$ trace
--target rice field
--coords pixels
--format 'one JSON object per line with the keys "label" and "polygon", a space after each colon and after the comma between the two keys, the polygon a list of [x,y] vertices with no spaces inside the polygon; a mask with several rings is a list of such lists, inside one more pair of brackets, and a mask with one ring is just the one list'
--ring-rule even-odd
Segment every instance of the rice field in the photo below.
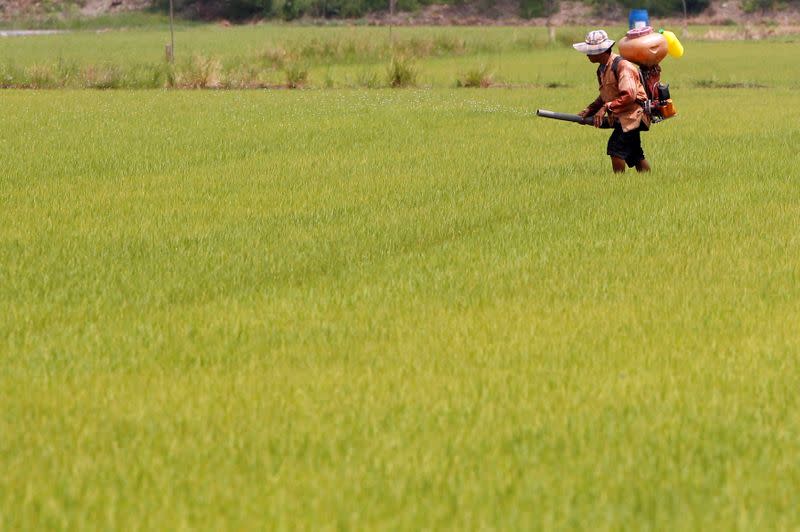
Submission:
{"label": "rice field", "polygon": [[[327,91],[313,82],[326,65],[309,66],[310,90],[186,91],[144,90],[3,90],[0,126],[0,530],[55,529],[794,529],[800,526],[800,255],[798,182],[800,103],[791,42],[692,43],[684,60],[663,63],[680,115],[642,135],[653,173],[612,175],[605,151],[607,132],[533,117],[536,107],[576,112],[596,96],[593,68],[582,56],[557,46],[511,51],[512,29],[492,29],[486,42],[459,54],[419,57],[416,89],[351,88],[337,81]],[[493,58],[493,73],[506,84],[486,90],[453,88],[456,74],[484,57]],[[13,55],[18,67],[45,60],[38,41],[0,41],[0,64]],[[99,46],[83,58],[76,44],[74,61],[112,61],[113,47]],[[340,66],[335,81],[367,64],[386,68],[379,57]],[[324,40],[327,29],[289,29]],[[100,35],[138,42],[134,31]]]}

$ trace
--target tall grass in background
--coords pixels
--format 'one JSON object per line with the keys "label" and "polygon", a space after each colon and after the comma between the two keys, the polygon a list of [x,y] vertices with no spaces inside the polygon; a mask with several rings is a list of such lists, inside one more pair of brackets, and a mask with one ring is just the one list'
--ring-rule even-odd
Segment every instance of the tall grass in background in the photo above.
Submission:
{"label": "tall grass in background", "polygon": [[[255,26],[229,28],[203,26],[178,28],[177,60],[173,66],[164,62],[165,31],[139,30],[100,33],[86,32],[26,38],[0,39],[0,87],[11,88],[259,88],[297,86],[308,88],[328,88],[392,86],[386,70],[391,70],[393,57],[402,57],[416,66],[416,85],[424,87],[449,87],[469,83],[464,74],[484,69],[492,73],[491,85],[560,87],[579,81],[590,85],[591,77],[584,75],[588,67],[569,45],[582,38],[585,28],[561,28],[557,44],[549,43],[545,28],[395,28],[393,43],[386,28],[364,27],[339,27]],[[767,41],[736,41],[721,43],[687,40],[687,54],[683,60],[666,59],[663,64],[665,77],[676,87],[708,85],[786,87],[798,84],[791,73],[794,46],[790,37]],[[624,28],[610,28],[611,34],[622,35]],[[303,83],[296,83],[296,74],[305,72]]]}
{"label": "tall grass in background", "polygon": [[[52,14],[34,18],[20,17],[0,21],[0,29],[13,30],[21,30],[36,29],[74,31],[109,30],[127,30],[132,29],[139,30],[151,28],[166,29],[169,24],[168,16],[160,13],[143,11],[133,11],[87,17],[75,16],[65,16],[59,13]],[[199,24],[188,20],[181,20],[180,25],[188,27],[194,26]]]}
{"label": "tall grass in background", "polygon": [[[6,47],[0,41],[0,86],[7,88],[78,88],[95,86],[95,73],[103,72],[114,78],[117,87],[142,88],[178,87],[233,88],[276,86],[306,86],[308,82],[294,83],[292,73],[330,66],[342,67],[383,65],[384,69],[393,70],[419,60],[456,58],[547,49],[546,36],[537,30],[483,32],[473,27],[460,32],[449,29],[399,29],[396,38],[389,40],[385,30],[378,28],[299,28],[272,26],[251,28],[183,28],[178,35],[178,62],[174,65],[163,65],[162,34],[145,30],[103,34],[80,33],[16,39],[14,47]],[[197,77],[203,65],[215,67],[214,83],[201,83],[203,76]],[[405,86],[409,81],[381,75],[382,85]],[[333,79],[329,85],[348,85],[347,80]],[[106,41],[108,47],[98,47],[98,41]]]}

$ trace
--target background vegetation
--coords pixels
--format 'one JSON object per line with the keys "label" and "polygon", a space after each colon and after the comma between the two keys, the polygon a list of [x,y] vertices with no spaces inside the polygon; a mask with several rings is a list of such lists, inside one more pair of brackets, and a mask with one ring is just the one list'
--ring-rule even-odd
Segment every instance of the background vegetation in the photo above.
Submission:
{"label": "background vegetation", "polygon": [[[388,0],[227,0],[221,1],[197,0],[176,0],[177,9],[190,13],[210,13],[236,20],[258,17],[279,18],[290,20],[305,16],[332,18],[343,17],[347,18],[360,17],[372,12],[384,12],[389,10]],[[611,10],[615,11],[626,10],[630,8],[646,8],[656,15],[683,13],[683,5],[681,0],[585,0],[599,12]],[[518,13],[525,18],[547,16],[559,10],[559,0],[518,0]],[[431,4],[464,5],[466,0],[397,0],[396,9],[400,11],[414,11]],[[479,12],[491,14],[498,5],[497,0],[479,0],[469,4]],[[709,0],[686,0],[688,10],[692,13],[700,12],[709,5]],[[154,0],[154,6],[163,11],[169,6],[168,0]]]}
{"label": "background vegetation", "polygon": [[[386,14],[389,10],[389,0],[175,0],[175,6],[180,17],[187,19],[210,19],[223,18],[235,22],[266,18],[271,19],[293,20],[305,17],[320,19],[357,19],[372,14]],[[561,6],[560,0],[437,0],[397,0],[395,7],[396,13],[414,12],[431,5],[449,5],[462,10],[465,16],[481,15],[490,18],[501,16],[519,16],[523,18],[545,17],[558,12]],[[81,13],[86,4],[85,0],[66,0],[32,3],[27,7],[20,8],[22,15],[16,18],[39,24],[49,21],[54,25],[60,21],[74,25],[91,24]],[[608,16],[612,14],[626,13],[630,8],[646,8],[652,15],[662,16],[683,14],[683,0],[582,0],[598,15]],[[766,11],[798,6],[798,0],[741,0],[741,6],[747,12]],[[136,16],[145,18],[168,13],[169,0],[152,0],[149,9],[136,11],[122,17],[127,19],[128,24],[136,23]],[[686,8],[690,14],[701,12],[710,5],[710,0],[686,0]],[[109,12],[99,16],[112,26],[119,22]],[[5,8],[0,5],[0,19],[6,18],[5,24],[14,23],[13,19],[3,16]]]}
{"label": "background vegetation", "polygon": [[[177,28],[175,65],[166,64],[163,45],[170,39],[166,26],[138,30],[100,33],[85,31],[28,38],[0,39],[0,86],[11,88],[158,88],[170,87],[223,88],[301,87],[306,88],[374,88],[394,85],[388,71],[414,70],[413,85],[421,87],[453,87],[482,72],[479,79],[467,84],[502,86],[571,87],[579,74],[571,69],[583,67],[569,45],[582,39],[587,27],[559,28],[555,42],[550,43],[546,29],[534,27],[454,28],[394,28],[391,33],[384,27],[336,27],[324,28],[272,25],[230,27],[185,25]],[[712,29],[694,26],[686,43],[689,49],[686,61],[668,58],[663,64],[666,78],[676,87],[729,85],[779,87],[794,87],[799,81],[785,74],[794,67],[786,58],[786,51],[796,47],[794,35],[767,37],[760,41],[732,42],[724,46],[701,40],[706,33],[734,38],[742,30],[734,26]],[[608,27],[613,36],[624,35],[624,26]],[[765,36],[775,28],[764,27]]]}
{"label": "background vegetation", "polygon": [[[631,9],[647,9],[650,16],[662,16],[683,14],[683,0],[592,0],[592,5],[594,5],[598,11],[609,10],[620,10],[626,12]],[[710,0],[685,0],[687,12],[692,14],[701,12],[710,5]]]}
{"label": "background vegetation", "polygon": [[[327,18],[359,18],[369,13],[389,11],[389,0],[176,0],[179,11],[196,14],[202,13],[225,17],[235,21],[256,17],[279,18],[290,20],[305,16]],[[684,5],[683,0],[584,0],[598,14],[626,12],[630,9],[648,9],[649,13],[656,16],[678,15],[683,13]],[[415,11],[428,5],[437,4],[461,6],[468,5],[474,10],[489,15],[496,14],[499,6],[507,10],[507,4],[492,0],[477,0],[469,2],[465,0],[397,0],[396,9],[400,11]],[[560,6],[560,0],[516,0],[518,7],[517,13],[524,18],[545,17],[557,12]],[[799,0],[744,0],[741,5],[746,12],[777,9],[800,6]],[[687,13],[693,14],[701,12],[710,5],[710,0],[684,0]],[[164,11],[168,6],[168,0],[154,0],[154,8]]]}
{"label": "background vegetation", "polygon": [[[222,19],[235,22],[249,22],[263,20],[302,20],[333,23],[337,20],[364,22],[366,16],[381,20],[389,11],[389,0],[175,0],[178,16],[183,22]],[[83,10],[86,4],[85,0],[64,0],[66,1],[33,2],[14,10],[0,3],[0,28],[59,28],[66,29],[140,27],[163,23],[168,12],[169,0],[153,0],[148,8],[142,10],[141,2],[137,3],[138,10],[126,10],[123,0],[122,11],[86,14]],[[450,5],[454,10],[447,16],[454,21],[490,21],[496,18],[520,17],[524,19],[548,17],[559,12],[562,6],[560,0],[446,0],[398,0],[394,8],[401,20],[404,14],[417,12],[430,5]],[[676,16],[683,13],[683,2],[679,0],[583,0],[595,15],[607,19],[623,19],[631,8],[647,8],[653,17]],[[800,8],[800,0],[732,0],[738,2],[744,13],[777,14],[781,10]],[[710,0],[686,0],[688,14],[698,14],[710,6]],[[16,0],[24,4],[26,0]]]}

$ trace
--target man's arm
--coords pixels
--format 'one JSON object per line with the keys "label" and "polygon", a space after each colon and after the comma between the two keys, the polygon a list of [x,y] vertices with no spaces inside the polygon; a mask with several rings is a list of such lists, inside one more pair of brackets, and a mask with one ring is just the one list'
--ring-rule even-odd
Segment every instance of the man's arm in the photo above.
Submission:
{"label": "man's arm", "polygon": [[579,113],[578,112],[578,116],[586,117],[587,116],[592,116],[596,114],[604,105],[602,100],[598,95],[598,98],[587,106],[584,110]]}
{"label": "man's arm", "polygon": [[621,61],[618,66],[618,89],[620,94],[617,98],[606,105],[612,113],[625,107],[636,101],[637,85],[639,78],[638,73],[630,62],[626,61]]}

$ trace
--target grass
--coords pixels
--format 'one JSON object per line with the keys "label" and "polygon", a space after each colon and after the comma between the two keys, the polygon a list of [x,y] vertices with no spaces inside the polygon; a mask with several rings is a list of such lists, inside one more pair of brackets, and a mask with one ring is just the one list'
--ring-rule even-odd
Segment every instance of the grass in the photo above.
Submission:
{"label": "grass", "polygon": [[[594,97],[593,69],[580,57],[552,50],[526,56],[529,79],[549,81],[561,68],[563,88],[256,91],[4,91],[0,135],[0,404],[0,528],[391,528],[794,529],[800,522],[800,416],[798,407],[800,327],[800,204],[797,193],[800,93],[771,68],[742,65],[741,79],[761,80],[769,88],[694,88],[686,80],[714,78],[696,63],[727,64],[729,45],[708,43],[704,55],[669,67],[684,89],[673,92],[680,115],[643,135],[653,173],[612,176],[605,152],[606,132],[532,117],[536,107],[576,111]],[[443,79],[462,68],[442,58],[423,63]],[[768,64],[791,60],[776,46]]]}

